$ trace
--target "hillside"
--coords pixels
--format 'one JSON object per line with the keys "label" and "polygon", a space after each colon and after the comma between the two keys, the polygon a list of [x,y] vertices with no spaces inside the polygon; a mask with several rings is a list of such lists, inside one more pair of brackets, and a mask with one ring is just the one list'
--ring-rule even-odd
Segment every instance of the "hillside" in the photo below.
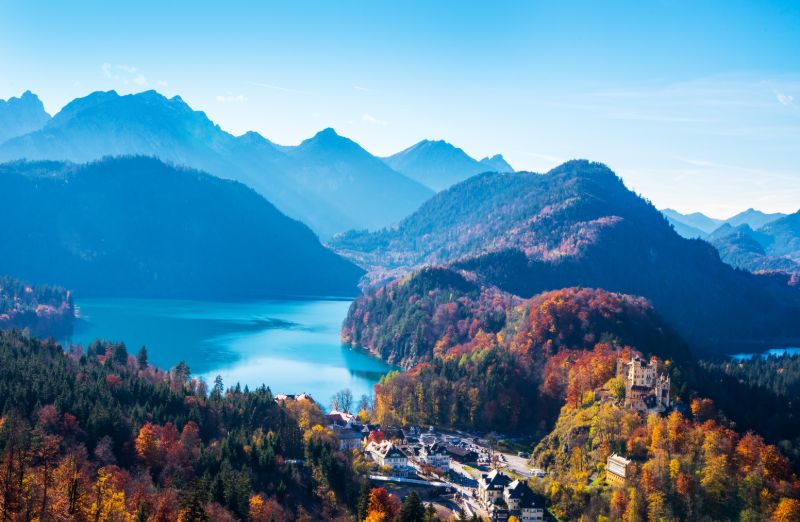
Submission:
{"label": "hillside", "polygon": [[783,272],[789,274],[800,274],[800,218],[796,213],[771,222],[756,231],[748,225],[732,226],[726,223],[706,238],[720,253],[721,258],[730,265],[754,272]]}
{"label": "hillside", "polygon": [[513,168],[499,155],[478,161],[469,156],[461,149],[441,140],[434,141],[424,140],[409,148],[383,159],[385,163],[395,170],[424,185],[437,192],[443,190],[476,174],[488,171],[513,172]]}
{"label": "hillside", "polygon": [[50,162],[8,164],[0,166],[0,220],[17,225],[5,228],[0,245],[0,271],[32,281],[56,281],[85,296],[135,296],[223,299],[294,295],[352,295],[362,271],[321,245],[311,230],[286,216],[252,190],[236,182],[224,180],[196,171],[173,167],[152,159],[131,156],[82,165]]}
{"label": "hillside", "polygon": [[27,329],[32,335],[40,337],[47,337],[51,336],[59,338],[72,332],[75,316],[71,293],[63,288],[45,285],[31,285],[22,281],[6,276],[0,276],[0,330],[12,328]]}
{"label": "hillside", "polygon": [[[381,161],[354,147],[311,147],[306,143],[298,147],[280,147],[253,132],[237,137],[225,132],[202,112],[195,111],[179,97],[167,98],[154,91],[122,96],[113,91],[93,93],[68,104],[42,128],[0,144],[0,161],[26,160],[64,160],[81,163],[113,155],[140,155],[153,156],[167,162],[199,169],[219,177],[239,181],[254,189],[286,214],[305,223],[323,238],[347,229],[373,229],[388,225],[411,212],[433,194],[430,190],[387,168]],[[320,141],[313,137],[309,142]]]}
{"label": "hillside", "polygon": [[[699,212],[688,214],[683,214],[671,209],[660,210],[676,228],[679,234],[689,238],[702,237],[702,235],[709,234],[725,222],[723,220],[711,218]],[[701,236],[693,235],[700,230]],[[683,230],[691,235],[684,235]]]}
{"label": "hillside", "polygon": [[343,341],[362,346],[385,359],[406,368],[406,372],[389,374],[376,389],[376,413],[381,422],[431,424],[473,429],[521,432],[539,429],[557,415],[558,405],[569,392],[558,383],[559,362],[601,345],[610,350],[630,346],[677,361],[686,361],[689,357],[687,347],[662,320],[645,299],[594,289],[566,289],[546,292],[525,301],[491,288],[480,288],[457,272],[440,268],[428,268],[358,298],[353,304],[343,327]]}
{"label": "hillside", "polygon": [[787,216],[781,213],[766,213],[750,208],[725,220],[710,218],[699,212],[688,214],[683,214],[671,209],[665,209],[661,211],[675,228],[676,232],[682,236],[690,239],[695,238],[706,238],[712,235],[717,230],[727,225],[734,228],[746,226],[754,230],[758,230],[766,225]]}
{"label": "hillside", "polygon": [[719,251],[721,259],[732,266],[755,272],[773,272],[800,273],[800,263],[790,258],[771,254],[775,239],[765,232],[755,231],[747,225],[736,227],[726,224],[719,228],[705,239]]}
{"label": "hillside", "polygon": [[797,262],[800,262],[800,211],[794,213],[772,222],[764,226],[759,230],[771,238],[771,242],[768,247],[768,251],[771,255],[787,257]]}
{"label": "hillside", "polygon": [[373,233],[349,233],[335,238],[331,246],[370,271],[372,282],[385,281],[424,264],[449,264],[475,274],[481,282],[522,297],[530,297],[542,291],[574,286],[592,287],[647,297],[671,325],[698,349],[725,352],[727,342],[746,340],[792,341],[800,338],[800,325],[794,319],[800,311],[800,293],[779,280],[738,271],[723,263],[715,249],[703,241],[682,239],[654,207],[625,187],[619,178],[604,165],[573,160],[544,175],[528,173],[501,174],[491,173],[476,176],[434,197],[395,228]]}
{"label": "hillside", "polygon": [[[278,404],[267,387],[242,391],[237,384],[226,391],[220,379],[210,387],[190,375],[190,369],[182,363],[168,372],[148,365],[146,350],[131,356],[123,344],[93,343],[86,352],[77,347],[67,350],[58,345],[26,337],[18,332],[0,332],[0,456],[6,474],[2,476],[2,513],[10,520],[206,520],[221,521],[244,520],[330,520],[354,512],[359,486],[350,455],[339,453],[333,434],[315,424],[323,422],[322,413],[314,402]],[[286,459],[306,459],[306,466],[292,466]]]}
{"label": "hillside", "polygon": [[13,97],[6,100],[0,100],[0,143],[12,138],[38,130],[45,126],[50,119],[50,115],[46,113],[43,105],[37,96],[28,90],[19,97]]}
{"label": "hillside", "polygon": [[283,148],[294,162],[291,167],[293,181],[330,205],[354,227],[374,229],[399,221],[432,195],[429,189],[395,171],[354,142],[337,134],[333,129],[327,128],[295,147]]}

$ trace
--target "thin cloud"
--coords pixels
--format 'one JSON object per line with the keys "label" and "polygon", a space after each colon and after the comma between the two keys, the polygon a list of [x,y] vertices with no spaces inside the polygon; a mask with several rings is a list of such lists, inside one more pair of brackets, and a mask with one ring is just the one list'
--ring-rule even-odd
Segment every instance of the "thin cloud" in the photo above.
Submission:
{"label": "thin cloud", "polygon": [[353,88],[356,90],[364,92],[372,93],[376,92],[375,90],[370,88],[358,85],[353,85]]}
{"label": "thin cloud", "polygon": [[367,113],[362,115],[361,122],[371,125],[387,126],[388,122],[377,118]]}
{"label": "thin cloud", "polygon": [[309,95],[314,94],[307,91],[298,90],[281,86],[259,82],[250,82],[246,82],[250,85],[254,86],[268,89],[282,92],[298,94]]}
{"label": "thin cloud", "polygon": [[104,76],[107,78],[126,85],[132,84],[142,86],[147,83],[147,78],[137,67],[123,64],[112,64],[105,61],[101,66],[101,70]]}
{"label": "thin cloud", "polygon": [[220,95],[216,96],[216,101],[223,103],[242,103],[247,101],[247,99],[244,95],[238,94],[240,95],[234,95],[229,93],[225,95]]}
{"label": "thin cloud", "polygon": [[793,96],[778,92],[776,95],[778,102],[787,107],[792,106],[794,102],[794,98]]}

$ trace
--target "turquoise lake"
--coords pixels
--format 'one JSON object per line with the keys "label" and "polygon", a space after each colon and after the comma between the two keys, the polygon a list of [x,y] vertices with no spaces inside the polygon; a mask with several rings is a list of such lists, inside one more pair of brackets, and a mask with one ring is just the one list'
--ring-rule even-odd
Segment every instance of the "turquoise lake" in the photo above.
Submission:
{"label": "turquoise lake", "polygon": [[239,302],[215,302],[127,299],[84,299],[76,301],[81,318],[69,342],[86,346],[96,338],[125,342],[129,353],[136,354],[141,346],[147,346],[150,363],[167,370],[182,360],[189,366],[193,376],[202,377],[211,385],[217,374],[221,376],[226,387],[239,383],[253,388],[265,383],[275,393],[309,393],[326,408],[335,392],[344,388],[350,388],[356,401],[363,394],[372,395],[372,387],[391,367],[364,351],[343,345],[339,339],[340,328],[351,301],[342,300],[306,300]]}

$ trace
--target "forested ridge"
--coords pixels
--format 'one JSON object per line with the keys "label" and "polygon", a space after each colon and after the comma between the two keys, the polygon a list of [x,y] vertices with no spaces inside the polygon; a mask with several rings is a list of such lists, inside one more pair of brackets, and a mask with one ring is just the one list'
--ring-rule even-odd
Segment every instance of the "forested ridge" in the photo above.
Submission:
{"label": "forested ridge", "polygon": [[18,162],[0,165],[0,220],[15,225],[6,227],[0,247],[0,272],[33,281],[55,282],[85,297],[149,297],[224,300],[286,296],[355,295],[362,270],[323,246],[310,228],[286,216],[256,192],[239,183],[145,157],[117,157],[80,165],[61,162]]}
{"label": "forested ridge", "polygon": [[698,352],[720,354],[731,340],[748,339],[783,341],[800,337],[800,290],[785,277],[752,274],[725,264],[711,245],[701,240],[689,240],[679,236],[661,213],[647,201],[626,188],[622,181],[605,165],[584,161],[570,161],[543,175],[526,172],[480,174],[440,193],[395,227],[373,233],[351,232],[332,239],[331,246],[369,271],[366,291],[426,265],[445,265],[473,273],[478,284],[493,286],[526,299],[545,291],[581,286],[641,296],[650,300],[664,318]]}
{"label": "forested ridge", "polygon": [[[226,390],[219,379],[209,390],[204,383],[192,377],[184,363],[166,373],[148,364],[146,350],[130,356],[123,344],[93,343],[85,353],[76,348],[65,353],[57,343],[29,338],[17,330],[0,333],[0,520],[288,520],[334,519],[354,512],[361,487],[352,468],[352,456],[338,452],[335,436],[319,425],[323,417],[317,405],[308,401],[283,406],[276,403],[268,388],[242,389],[237,385]],[[287,459],[305,460],[306,466],[287,464]]]}
{"label": "forested ridge", "polygon": [[32,284],[7,276],[0,276],[0,329],[16,328],[26,329],[32,334],[38,336],[58,336],[70,333],[73,327],[75,315],[71,293],[65,289],[57,286],[38,284]]}

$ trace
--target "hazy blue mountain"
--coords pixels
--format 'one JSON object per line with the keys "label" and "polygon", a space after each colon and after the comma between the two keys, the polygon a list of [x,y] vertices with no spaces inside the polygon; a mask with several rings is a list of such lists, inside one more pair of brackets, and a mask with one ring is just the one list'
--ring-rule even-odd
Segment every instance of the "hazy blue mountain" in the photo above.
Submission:
{"label": "hazy blue mountain", "polygon": [[[674,224],[677,223],[688,226],[688,229],[682,227],[682,230],[690,233],[689,238],[698,237],[694,235],[694,230],[698,230],[702,231],[704,235],[712,232],[718,227],[724,223],[724,220],[717,219],[709,217],[700,212],[688,214],[683,214],[672,209],[664,209],[660,211]],[[682,231],[675,230],[680,234]]]}
{"label": "hazy blue mountain", "polygon": [[351,140],[338,135],[333,129],[327,128],[295,147],[288,147],[283,150],[293,161],[291,166],[293,182],[303,187],[310,193],[327,202],[341,215],[349,220],[350,228],[367,229],[377,229],[388,224],[395,223],[415,210],[434,193],[430,189],[392,169]]}
{"label": "hazy blue mountain", "polygon": [[481,163],[487,166],[490,170],[498,172],[512,172],[516,171],[513,168],[505,159],[501,154],[497,154],[491,157],[486,157],[480,160],[480,164]]}
{"label": "hazy blue mountain", "polygon": [[772,238],[769,247],[769,253],[776,256],[786,256],[800,263],[800,210],[765,225],[758,231]]}
{"label": "hazy blue mountain", "polygon": [[686,224],[685,223],[665,214],[668,221],[673,227],[677,233],[683,237],[689,239],[700,238],[704,238],[708,235],[704,231]]}
{"label": "hazy blue mountain", "polygon": [[708,349],[721,349],[723,342],[738,339],[796,339],[800,334],[800,291],[787,285],[787,278],[760,276],[736,270],[721,261],[717,251],[704,241],[681,238],[661,213],[625,186],[619,178],[604,165],[582,161],[571,161],[544,175],[525,172],[508,174],[490,173],[479,174],[440,193],[397,226],[374,233],[349,232],[332,240],[332,247],[370,271],[370,280],[376,283],[401,276],[422,265],[447,265],[473,273],[476,280],[526,298],[546,290],[577,286],[595,288],[647,297],[675,328],[698,346]]}
{"label": "hazy blue mountain", "polygon": [[437,192],[447,188],[476,174],[487,171],[513,171],[500,155],[478,161],[468,155],[461,149],[441,140],[434,141],[424,140],[409,148],[383,159],[393,169],[421,183]]}
{"label": "hazy blue mountain", "polygon": [[769,214],[760,211],[750,208],[724,221],[734,227],[737,227],[741,225],[747,225],[754,230],[758,230],[767,224],[777,220],[786,216],[786,214],[778,213],[773,213]]}
{"label": "hazy blue mountain", "polygon": [[747,225],[754,230],[758,230],[765,225],[786,216],[785,214],[777,213],[769,214],[751,208],[724,220],[711,218],[699,212],[688,214],[682,214],[672,209],[665,209],[661,211],[673,225],[679,234],[687,238],[704,238],[715,231],[720,226],[728,224],[735,228],[743,225]]}
{"label": "hazy blue mountain", "polygon": [[254,132],[237,137],[225,132],[202,112],[193,110],[179,96],[168,99],[154,91],[122,96],[113,91],[97,92],[69,103],[42,129],[10,140],[0,145],[0,161],[21,159],[83,162],[108,156],[137,154],[157,157],[164,161],[200,169],[217,176],[242,182],[254,189],[288,215],[306,223],[324,239],[342,230],[375,228],[387,225],[416,209],[432,192],[398,173],[393,173],[378,159],[367,160],[368,153],[362,149],[313,147],[314,138],[301,147],[280,147]]}
{"label": "hazy blue mountain", "polygon": [[12,138],[18,136],[41,129],[50,120],[50,116],[45,110],[43,105],[38,96],[28,90],[19,97],[13,97],[7,100],[0,100],[0,143]]}
{"label": "hazy blue mountain", "polygon": [[321,245],[314,233],[303,224],[287,217],[257,193],[243,184],[143,157],[118,157],[81,165],[59,162],[18,162],[0,165],[0,222],[5,223],[0,239],[0,271],[35,282],[55,281],[84,296],[115,296],[220,299],[253,298],[282,295],[354,295],[362,270]]}

